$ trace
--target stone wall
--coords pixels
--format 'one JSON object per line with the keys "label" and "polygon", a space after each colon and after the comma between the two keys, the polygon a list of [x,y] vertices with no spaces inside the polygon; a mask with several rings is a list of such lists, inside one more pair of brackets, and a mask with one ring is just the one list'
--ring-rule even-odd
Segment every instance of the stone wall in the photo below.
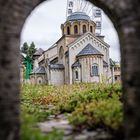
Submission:
{"label": "stone wall", "polygon": [[[83,25],[87,26],[86,27],[86,32],[89,31],[90,33],[90,27],[91,25],[93,30],[92,33],[95,33],[95,29],[96,25],[95,22],[91,21],[86,21],[82,20],[84,21],[73,21],[75,22],[71,21],[68,21],[64,23],[62,27],[63,27],[62,30],[64,30],[64,34],[67,35],[68,35],[67,32],[67,27],[69,27],[70,31],[70,35],[81,35],[84,34],[83,31]],[[74,26],[76,25],[78,29],[78,33],[76,34],[74,32]]]}
{"label": "stone wall", "polygon": [[34,74],[30,76],[30,84],[46,84],[47,82],[46,75],[44,74]]}
{"label": "stone wall", "polygon": [[[82,56],[84,57],[81,57],[80,56],[79,61],[81,65],[81,82],[95,82],[99,83],[97,82],[102,82],[101,79],[103,77],[101,77],[103,74],[103,60],[102,56],[89,56],[91,57],[87,56],[89,57]],[[92,75],[91,73],[93,64],[97,64],[98,66],[98,71],[99,75],[97,76],[92,76]]]}
{"label": "stone wall", "polygon": [[92,2],[103,9],[108,16],[109,16],[113,23],[118,33],[120,41],[121,51],[121,58],[122,78],[123,89],[124,99],[124,116],[125,134],[126,140],[139,140],[140,138],[140,132],[139,134],[140,126],[140,101],[140,81],[139,83],[140,75],[139,55],[140,53],[140,10],[139,5],[140,7],[140,1],[138,0],[89,0]]}
{"label": "stone wall", "polygon": [[50,85],[63,85],[64,83],[64,70],[58,69],[51,69],[50,72]]}
{"label": "stone wall", "polygon": [[103,60],[105,60],[108,64],[109,62],[109,60],[107,54],[108,56],[109,49],[108,51],[109,47],[105,42],[103,42],[98,40],[98,38],[97,38],[90,33],[86,33],[85,35],[80,37],[77,41],[73,43],[68,46],[69,48],[69,63],[70,79],[70,83],[72,83],[72,71],[71,67],[73,63],[74,64],[76,60],[76,56],[86,45],[90,43],[93,46],[105,56],[103,56]]}
{"label": "stone wall", "polygon": [[1,8],[0,17],[0,80],[0,132],[0,139],[3,140],[18,140],[19,138],[20,122],[19,117],[20,111],[19,107],[20,103],[19,95],[20,91],[20,62],[19,64],[20,57],[19,53],[20,39],[20,34],[24,23],[27,17],[36,5],[38,5],[39,1],[35,0],[31,1],[27,0],[5,0],[1,0],[0,3],[0,10]]}
{"label": "stone wall", "polygon": [[44,59],[49,58],[50,60],[50,61],[54,59],[54,58],[58,56],[57,50],[57,46],[55,47],[54,47],[48,50],[44,53],[45,57],[44,55]]}
{"label": "stone wall", "polygon": [[[19,46],[20,36],[21,30],[26,19],[33,9],[40,3],[45,0],[0,0],[0,7],[1,10],[0,15],[0,80],[0,127],[0,140],[19,140],[19,125],[20,127],[19,118],[19,90],[20,92],[19,84],[20,82],[19,77]],[[140,134],[139,132],[140,128],[140,90],[140,67],[139,63],[140,49],[140,1],[138,0],[89,0],[93,3],[103,9],[105,13],[109,16],[117,30],[119,36],[121,48],[122,64],[122,78],[124,98],[124,113],[125,117],[124,121],[125,127],[125,134],[126,140],[140,140]]]}

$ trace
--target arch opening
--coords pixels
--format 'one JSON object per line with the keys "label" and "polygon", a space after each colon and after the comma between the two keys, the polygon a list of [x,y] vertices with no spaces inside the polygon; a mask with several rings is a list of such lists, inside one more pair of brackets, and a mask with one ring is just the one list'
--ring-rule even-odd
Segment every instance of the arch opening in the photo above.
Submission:
{"label": "arch opening", "polygon": [[[67,38],[66,37],[67,42],[63,43],[63,37],[59,40],[55,40],[51,43],[54,45],[48,45],[49,48],[40,56],[38,60],[39,62],[38,66],[44,66],[47,74],[46,77],[43,78],[41,84],[45,78],[46,84],[50,85],[57,84],[57,85],[62,84],[73,84],[77,83],[78,84],[82,82],[85,83],[92,82],[90,83],[95,83],[107,81],[109,79],[108,77],[103,75],[104,74],[109,74],[108,70],[109,72],[108,66],[110,62],[109,61],[109,47],[102,42],[106,42],[106,37],[105,39],[103,38],[105,37],[96,35],[94,29],[95,24],[91,22],[86,21],[80,22],[82,23],[77,22],[65,21],[67,23],[61,22],[61,24],[62,34],[66,36]],[[83,33],[87,34],[88,35],[84,37],[79,42],[75,43],[75,40],[71,40],[77,36],[73,35],[78,35],[82,37]],[[83,49],[87,49],[87,48],[91,51],[98,53],[96,54],[84,54],[80,54],[80,53]],[[111,24],[107,25],[106,25],[105,29],[107,29],[103,31],[103,35],[105,32],[109,34],[107,39],[109,39],[110,34],[109,33],[109,27]],[[72,42],[74,45],[70,47],[69,46]],[[25,30],[27,30],[28,29],[23,29],[23,35]],[[117,35],[111,30],[112,34],[113,34]],[[68,41],[72,41],[68,44],[67,43]],[[116,76],[112,81],[116,79],[117,82]],[[45,22],[44,18],[42,22]],[[107,20],[104,22],[108,22],[108,18]],[[42,26],[38,25],[36,26],[40,27]],[[68,57],[70,56],[74,57],[75,58]],[[90,77],[86,77],[87,74]],[[75,52],[78,50],[79,49],[79,52]],[[56,52],[55,56],[53,53]],[[71,77],[68,75],[71,74]],[[32,83],[36,80],[33,78],[34,81]],[[26,24],[25,28],[27,28]],[[80,50],[79,48],[80,46],[81,48]],[[95,50],[99,50],[96,52]],[[102,60],[106,60],[105,62]],[[95,49],[94,51],[93,48],[95,48]],[[49,40],[49,38],[46,39]],[[100,67],[103,66],[103,68]],[[118,45],[119,47],[119,42]],[[54,78],[52,77],[55,76]]]}
{"label": "arch opening", "polygon": [[86,30],[86,25],[83,25],[82,29],[83,27],[83,33],[86,33],[87,29]]}
{"label": "arch opening", "polygon": [[67,35],[70,35],[70,27],[68,25],[67,30]]}
{"label": "arch opening", "polygon": [[[127,31],[127,33],[122,29],[126,29],[126,25],[120,25],[118,26],[117,22],[114,21],[118,21],[112,17],[114,16],[108,12],[110,12],[110,11],[108,7],[105,4],[101,3],[95,2],[95,4],[99,5],[99,6],[105,10],[105,11],[109,16],[112,20],[115,26],[119,33],[121,32],[119,31],[121,31],[123,35],[123,40],[120,33],[121,44],[125,44],[123,45],[127,48],[122,48],[123,64],[126,64],[126,66],[130,67],[129,63],[126,63],[129,61],[123,58],[127,58],[124,52],[125,51],[130,50],[128,48],[128,44],[125,42],[127,42],[126,40],[126,36],[129,34],[130,35]],[[125,83],[127,83],[127,81],[131,82],[130,81],[133,79],[132,76],[135,75],[129,71],[129,73],[127,67],[125,67],[123,72],[128,72],[127,74],[129,75],[130,73],[130,80],[128,80],[124,75],[124,88],[126,92],[127,90],[129,94],[130,92],[125,88],[128,87],[128,89],[132,89],[130,85]],[[31,11],[35,7],[40,3],[43,1],[38,1],[36,2],[27,10],[30,10],[24,13],[25,14],[27,15],[24,15],[26,18]],[[130,31],[132,38],[130,38],[130,42],[130,46],[134,46],[134,45],[131,41],[133,41],[135,42],[134,36],[137,40],[138,37],[133,35],[132,31]],[[20,29],[16,31],[19,32],[16,34],[20,33],[21,26],[23,26],[20,24],[23,23],[25,19],[22,16],[21,23],[19,23],[18,24],[15,19],[15,24],[17,23],[17,24],[19,28]],[[14,39],[16,43],[17,41],[16,45],[18,45],[19,40],[18,35],[13,37],[13,41]],[[132,61],[129,59],[132,65],[134,64],[138,64],[137,62],[133,60]],[[139,76],[139,72],[135,69],[134,68],[134,73],[136,72],[137,76]],[[140,91],[139,90],[135,84],[134,84],[133,88],[137,89],[136,90],[136,91]],[[128,128],[130,127],[128,126],[127,132],[132,132],[133,130]],[[113,14],[115,14],[118,19],[119,15],[118,13],[116,14],[113,10]],[[6,28],[10,30],[8,31],[14,32],[13,29],[9,28]],[[136,118],[136,117],[132,115],[133,120],[137,119]],[[119,24],[121,19],[122,18],[120,14],[120,19],[118,20]],[[137,51],[139,52],[138,50],[136,51],[136,47],[134,47],[134,51],[137,52]],[[131,56],[129,53],[131,52],[128,51],[128,56]],[[137,55],[138,56],[136,52],[136,59],[137,60],[138,60],[137,57],[138,59]],[[134,29],[135,27],[128,25]],[[11,46],[15,46],[15,44],[11,44]],[[128,103],[125,104],[130,105],[130,107],[132,106]],[[11,61],[14,61],[14,59],[11,59]],[[137,78],[134,78],[134,80],[137,80]],[[136,107],[139,104],[135,104]],[[15,69],[11,69],[12,72],[12,70],[14,71]],[[132,123],[133,121],[130,121],[132,125]],[[138,138],[138,135],[139,134],[135,133],[137,135]],[[5,45],[8,46],[9,46],[9,44]],[[133,82],[130,83],[133,85]],[[134,126],[137,126],[135,123]],[[127,134],[127,135],[131,137],[131,136]],[[18,135],[16,138],[18,139]],[[119,8],[122,10],[121,8],[123,7]],[[6,19],[8,17],[7,15]],[[6,25],[5,25],[5,26],[9,27]],[[13,85],[13,86],[17,87],[14,85]],[[131,110],[132,112],[131,108],[129,111]],[[14,131],[13,131],[14,133],[16,132]],[[136,136],[132,135],[135,137],[136,137]],[[13,8],[12,10],[14,11]],[[11,17],[12,18],[13,14]],[[16,125],[17,127],[17,122]],[[129,57],[131,58],[133,57]],[[137,122],[136,120],[135,122]],[[23,8],[24,10],[24,7]],[[115,7],[114,8],[115,10]],[[2,51],[1,52],[2,54]],[[6,74],[6,71],[5,72]],[[15,134],[14,135],[15,137]]]}
{"label": "arch opening", "polygon": [[76,25],[74,25],[74,34],[78,34],[78,26]]}

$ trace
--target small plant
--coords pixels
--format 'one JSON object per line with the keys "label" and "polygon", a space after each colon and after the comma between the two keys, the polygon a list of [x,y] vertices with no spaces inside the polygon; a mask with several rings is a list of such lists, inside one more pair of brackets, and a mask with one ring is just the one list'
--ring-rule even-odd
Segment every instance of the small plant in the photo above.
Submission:
{"label": "small plant", "polygon": [[114,99],[110,99],[108,100],[99,100],[97,101],[95,100],[89,104],[82,104],[77,108],[75,110],[69,118],[70,121],[74,126],[79,127],[83,126],[87,128],[96,128],[97,126],[100,127],[107,127],[114,130],[119,130],[122,126],[123,117],[122,108],[122,103]]}
{"label": "small plant", "polygon": [[78,130],[85,129],[83,128],[90,129],[94,129],[99,128],[108,129],[114,132],[119,132],[122,127],[123,114],[122,107],[122,97],[121,86],[118,84],[106,84],[84,83],[69,85],[59,86],[59,87],[43,85],[21,85],[21,108],[22,112],[21,115],[22,129],[21,134],[22,140],[59,140],[63,139],[63,134],[57,130],[55,130],[51,133],[46,135],[42,134],[37,128],[35,128],[36,124],[41,121],[45,121],[50,115],[54,114],[54,115],[70,113],[68,116],[70,123]]}

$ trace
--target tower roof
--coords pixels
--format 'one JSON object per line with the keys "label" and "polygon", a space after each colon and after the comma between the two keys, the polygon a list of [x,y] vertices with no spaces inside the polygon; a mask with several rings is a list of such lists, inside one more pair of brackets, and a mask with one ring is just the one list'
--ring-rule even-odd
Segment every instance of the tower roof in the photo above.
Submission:
{"label": "tower roof", "polygon": [[36,55],[43,55],[41,54],[45,51],[41,48],[40,48],[33,54]]}
{"label": "tower roof", "polygon": [[104,55],[102,54],[95,48],[90,44],[86,45],[88,46],[84,46],[86,47],[82,49],[82,51],[76,56],[80,56],[91,55]]}
{"label": "tower roof", "polygon": [[67,21],[82,20],[86,20],[89,21],[90,19],[90,18],[86,13],[82,12],[75,12],[73,13],[69,16],[67,17]]}
{"label": "tower roof", "polygon": [[46,72],[45,73],[45,68],[42,66],[39,67],[34,70],[33,71],[31,74],[45,74]]}
{"label": "tower roof", "polygon": [[52,69],[64,69],[64,65],[62,64],[51,64],[50,67]]}
{"label": "tower roof", "polygon": [[81,67],[81,65],[79,61],[76,61],[72,66],[72,68],[77,67]]}

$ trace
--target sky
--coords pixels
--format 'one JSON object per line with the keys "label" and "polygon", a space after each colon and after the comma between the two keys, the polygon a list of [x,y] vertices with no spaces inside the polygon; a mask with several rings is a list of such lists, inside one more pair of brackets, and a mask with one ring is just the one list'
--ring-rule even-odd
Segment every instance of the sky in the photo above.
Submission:
{"label": "sky", "polygon": [[[36,46],[36,48],[41,48],[45,50],[54,44],[61,36],[61,27],[60,29],[61,24],[65,22],[66,20],[66,14],[67,0],[51,0],[44,2],[35,8],[26,20],[22,30],[21,37],[21,47],[23,43],[26,42],[29,44],[32,42],[34,42]],[[105,42],[109,44],[110,46],[110,58],[111,58],[115,61],[120,61],[120,53],[119,46],[120,48],[118,36],[116,31],[112,23],[108,17],[103,12],[102,21],[102,35],[106,36],[105,37]]]}

